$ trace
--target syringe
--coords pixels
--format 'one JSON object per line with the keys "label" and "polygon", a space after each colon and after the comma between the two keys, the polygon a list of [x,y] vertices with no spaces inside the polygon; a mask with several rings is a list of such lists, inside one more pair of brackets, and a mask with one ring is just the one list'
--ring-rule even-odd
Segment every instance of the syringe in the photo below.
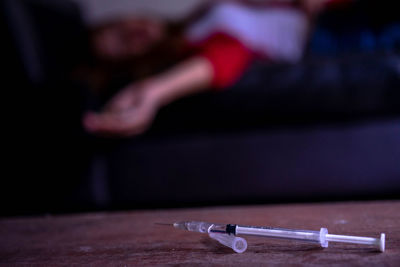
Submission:
{"label": "syringe", "polygon": [[328,242],[338,242],[371,245],[379,249],[379,251],[384,252],[385,248],[385,234],[381,233],[380,238],[363,237],[355,236],[341,235],[329,234],[327,228],[321,228],[320,231],[304,230],[299,230],[279,228],[237,225],[233,224],[219,224],[197,221],[187,221],[183,222],[177,222],[173,224],[174,228],[203,233],[218,233],[232,235],[247,235],[267,237],[302,241],[316,243],[320,244],[324,248],[328,247]]}

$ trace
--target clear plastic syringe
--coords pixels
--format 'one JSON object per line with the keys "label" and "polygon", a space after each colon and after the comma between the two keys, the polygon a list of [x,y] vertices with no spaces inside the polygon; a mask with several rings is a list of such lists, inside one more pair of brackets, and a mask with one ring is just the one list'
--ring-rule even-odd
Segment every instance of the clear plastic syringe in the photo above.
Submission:
{"label": "clear plastic syringe", "polygon": [[267,237],[302,241],[320,244],[323,247],[328,247],[328,242],[340,242],[360,244],[371,245],[377,248],[382,252],[385,250],[385,233],[381,234],[380,238],[376,238],[329,234],[327,228],[321,228],[320,231],[304,230],[299,230],[279,228],[237,225],[233,224],[219,224],[197,221],[186,221],[184,222],[177,222],[173,224],[174,228],[203,233],[217,233],[239,235],[247,235]]}

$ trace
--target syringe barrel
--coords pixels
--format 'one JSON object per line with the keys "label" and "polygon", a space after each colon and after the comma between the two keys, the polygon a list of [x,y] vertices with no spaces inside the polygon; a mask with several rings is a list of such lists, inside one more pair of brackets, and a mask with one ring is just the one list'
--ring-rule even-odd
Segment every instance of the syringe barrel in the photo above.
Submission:
{"label": "syringe barrel", "polygon": [[321,244],[323,247],[325,244],[325,236],[327,231],[324,227],[320,231],[300,230],[296,230],[280,228],[264,227],[243,226],[237,225],[236,230],[236,235],[247,235],[262,236],[283,239],[296,240]]}

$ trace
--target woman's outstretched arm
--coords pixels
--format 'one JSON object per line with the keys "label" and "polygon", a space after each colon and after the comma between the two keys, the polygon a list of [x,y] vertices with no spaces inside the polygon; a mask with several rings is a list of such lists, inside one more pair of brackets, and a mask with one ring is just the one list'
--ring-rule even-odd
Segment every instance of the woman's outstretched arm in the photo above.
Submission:
{"label": "woman's outstretched arm", "polygon": [[212,36],[202,44],[199,50],[198,55],[186,60],[165,72],[145,80],[139,83],[133,83],[125,88],[108,102],[104,110],[99,113],[88,113],[84,118],[84,125],[87,130],[94,133],[110,135],[127,136],[143,133],[150,126],[158,110],[162,107],[180,98],[213,88],[223,88],[229,86],[237,80],[246,68],[251,59],[251,52],[246,49],[240,42],[224,34],[217,34]]}
{"label": "woman's outstretched arm", "polygon": [[99,134],[123,136],[129,136],[143,133],[151,124],[158,110],[162,107],[182,97],[200,92],[208,89],[213,78],[213,69],[209,60],[203,57],[194,57],[159,75],[148,79],[142,82],[129,85],[120,91],[116,96],[111,99],[102,112],[98,113],[87,113],[84,117],[84,126],[90,132]]}

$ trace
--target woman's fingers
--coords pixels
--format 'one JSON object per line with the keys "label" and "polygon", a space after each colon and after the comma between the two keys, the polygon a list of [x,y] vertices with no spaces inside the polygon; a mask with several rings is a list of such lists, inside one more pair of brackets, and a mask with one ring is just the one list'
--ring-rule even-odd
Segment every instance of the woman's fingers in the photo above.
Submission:
{"label": "woman's fingers", "polygon": [[132,110],[120,112],[106,112],[98,114],[92,113],[87,114],[84,118],[83,122],[86,129],[90,132],[98,134],[108,134],[120,136],[129,136],[138,134],[142,133],[147,129],[151,122],[153,118],[152,114],[144,112],[145,111],[130,109]]}
{"label": "woman's fingers", "polygon": [[131,125],[128,120],[124,120],[120,113],[106,112],[98,114],[94,113],[86,115],[84,119],[84,124],[89,131],[93,133],[100,133],[104,132],[113,133],[117,133],[126,129]]}
{"label": "woman's fingers", "polygon": [[150,91],[131,86],[124,89],[110,100],[103,112],[99,113],[90,112],[85,115],[83,119],[84,126],[88,131],[92,133],[104,135],[128,136],[140,134],[147,130],[152,122],[159,107],[157,100]]}
{"label": "woman's fingers", "polygon": [[140,95],[139,89],[133,86],[126,87],[128,88],[123,89],[118,93],[106,104],[105,109],[107,111],[120,111],[128,109],[135,105],[139,101]]}

